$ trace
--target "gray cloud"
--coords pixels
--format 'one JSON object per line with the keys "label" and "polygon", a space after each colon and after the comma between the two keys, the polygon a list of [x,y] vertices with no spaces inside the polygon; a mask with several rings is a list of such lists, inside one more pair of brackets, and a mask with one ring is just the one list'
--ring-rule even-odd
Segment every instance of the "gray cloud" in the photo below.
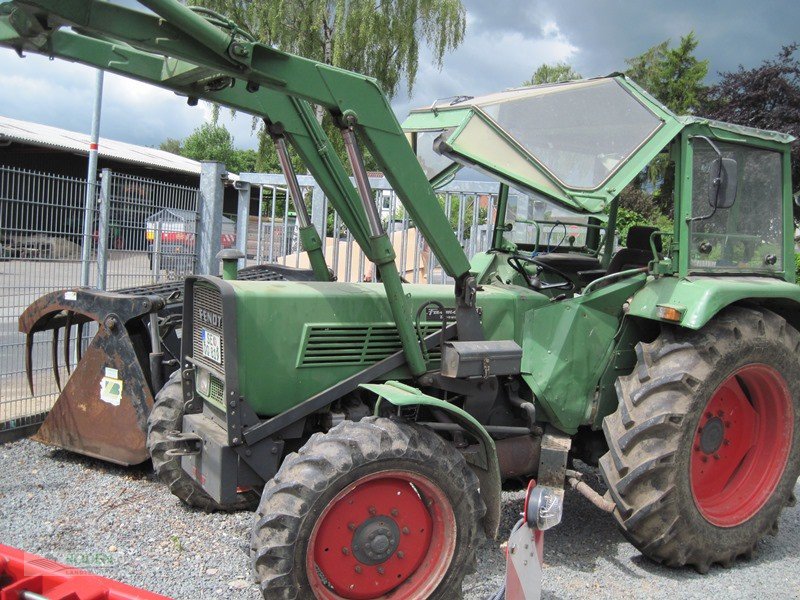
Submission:
{"label": "gray cloud", "polygon": [[[696,55],[710,60],[710,82],[718,71],[733,70],[740,64],[751,67],[776,54],[781,46],[800,38],[796,28],[800,18],[800,3],[795,0],[765,0],[756,4],[746,0],[713,0],[705,2],[685,0],[628,2],[621,0],[536,0],[531,2],[463,0],[468,13],[468,29],[463,45],[446,57],[441,72],[433,65],[430,54],[423,48],[413,97],[401,92],[392,103],[401,121],[412,107],[428,104],[434,99],[461,94],[475,95],[522,84],[541,63],[568,60],[585,76],[602,75],[625,67],[625,60],[668,38],[675,40],[694,29],[700,41]],[[0,50],[0,114],[88,133],[90,125],[94,71],[86,67],[32,56],[20,61],[10,50]],[[103,136],[146,145],[156,145],[168,137],[183,138],[208,117],[208,107],[187,107],[184,100],[168,92],[114,76],[106,76],[102,128]],[[238,146],[255,147],[250,118],[243,114],[232,120],[224,110],[221,117],[231,130]],[[133,5],[132,0],[118,0],[122,4]]]}

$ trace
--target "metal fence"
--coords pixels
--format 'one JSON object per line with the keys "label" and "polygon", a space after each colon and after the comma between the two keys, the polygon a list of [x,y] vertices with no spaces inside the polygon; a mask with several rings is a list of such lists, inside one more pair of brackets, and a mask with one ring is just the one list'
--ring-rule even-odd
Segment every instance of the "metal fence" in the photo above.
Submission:
{"label": "metal fence", "polygon": [[[88,284],[103,289],[118,289],[181,277],[195,268],[194,245],[197,221],[197,189],[105,171],[87,222],[90,226],[86,238],[91,246],[86,265],[82,260],[87,182],[83,179],[0,166],[0,440],[8,430],[22,430],[38,425],[58,395],[53,375],[52,332],[39,332],[34,339],[32,354],[33,379],[35,394],[31,394],[25,374],[25,338],[18,331],[18,317],[36,298],[51,291]],[[80,342],[86,348],[96,330],[88,325]],[[57,364],[63,382],[68,376],[65,364]],[[82,271],[88,272],[89,280],[82,280]],[[72,361],[74,366],[76,352],[71,352]]]}
{"label": "metal fence", "polygon": [[[309,263],[298,244],[297,225],[290,204],[286,202],[285,180],[281,174],[242,174],[241,179],[258,188],[259,202],[258,215],[248,229],[247,255],[254,262],[275,262],[289,266],[309,268]],[[417,283],[446,283],[448,278],[386,179],[382,177],[369,178],[378,210],[395,250],[399,270],[407,281]],[[498,185],[494,182],[468,181],[454,181],[436,191],[439,202],[468,258],[489,248],[497,200]],[[340,281],[375,281],[374,267],[366,258],[314,180],[308,176],[298,176],[299,183],[317,231],[325,231],[323,250],[326,260]],[[513,193],[510,202],[514,203],[517,197]]]}
{"label": "metal fence", "polygon": [[0,166],[0,274],[0,423],[10,423],[15,427],[24,427],[40,421],[54,399],[55,387],[50,366],[49,350],[52,338],[51,331],[37,336],[33,349],[33,372],[36,395],[30,394],[24,372],[25,339],[17,330],[17,320],[20,314],[34,299],[51,290],[81,284],[81,246],[84,216],[84,206],[87,184],[85,180]]}
{"label": "metal fence", "polygon": [[180,278],[195,271],[196,258],[195,247],[198,224],[198,189],[150,179],[105,171],[100,195],[107,198],[108,202],[101,202],[99,220],[108,232],[108,249],[97,258],[100,267],[97,288],[113,290]]}

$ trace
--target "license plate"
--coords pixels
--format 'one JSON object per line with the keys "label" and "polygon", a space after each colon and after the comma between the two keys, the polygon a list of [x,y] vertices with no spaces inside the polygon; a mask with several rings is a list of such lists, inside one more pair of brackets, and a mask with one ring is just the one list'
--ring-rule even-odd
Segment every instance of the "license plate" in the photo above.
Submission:
{"label": "license plate", "polygon": [[220,335],[204,329],[201,330],[202,352],[203,355],[208,358],[219,364],[222,362],[221,339]]}

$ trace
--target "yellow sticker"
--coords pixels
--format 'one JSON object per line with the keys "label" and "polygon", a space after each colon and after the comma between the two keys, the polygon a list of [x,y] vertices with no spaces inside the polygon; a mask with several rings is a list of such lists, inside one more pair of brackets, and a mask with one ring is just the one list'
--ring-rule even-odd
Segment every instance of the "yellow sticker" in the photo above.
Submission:
{"label": "yellow sticker", "polygon": [[100,382],[100,399],[103,401],[118,407],[121,402],[123,383],[121,379],[109,377],[103,377]]}

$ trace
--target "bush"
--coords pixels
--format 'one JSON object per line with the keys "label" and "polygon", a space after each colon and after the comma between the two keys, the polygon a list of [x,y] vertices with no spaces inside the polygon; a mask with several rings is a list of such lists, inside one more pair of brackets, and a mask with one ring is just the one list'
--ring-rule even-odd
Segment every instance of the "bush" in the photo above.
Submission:
{"label": "bush", "polygon": [[661,231],[672,232],[674,227],[674,223],[672,219],[662,214],[653,215],[654,217],[648,218],[632,210],[620,206],[618,209],[616,228],[620,242],[624,244],[629,228],[636,225],[644,225],[657,227]]}

